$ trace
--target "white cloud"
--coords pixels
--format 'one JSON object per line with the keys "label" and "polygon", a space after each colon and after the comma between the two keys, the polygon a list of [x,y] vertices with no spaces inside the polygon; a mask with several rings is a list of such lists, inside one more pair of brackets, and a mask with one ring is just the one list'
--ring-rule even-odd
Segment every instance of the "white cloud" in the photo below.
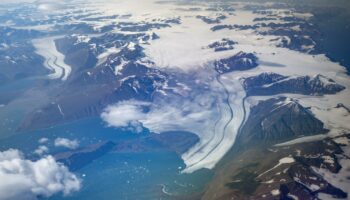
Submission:
{"label": "white cloud", "polygon": [[48,156],[35,161],[27,160],[19,150],[11,149],[0,153],[0,200],[23,199],[35,200],[39,196],[48,197],[61,192],[66,195],[79,190],[81,186],[80,180],[63,165],[56,162],[52,156]]}
{"label": "white cloud", "polygon": [[38,141],[38,143],[43,144],[48,142],[50,140],[48,138],[42,137],[44,138],[40,138]]}
{"label": "white cloud", "polygon": [[[158,105],[140,101],[131,100],[129,101],[124,101],[107,107],[101,115],[102,119],[109,124],[107,125],[122,128],[128,128],[132,127],[142,131],[142,126],[149,128],[153,132],[159,133],[172,130],[184,129],[188,130],[198,125],[203,125],[203,120],[209,118],[212,113],[210,109],[205,108],[193,102],[183,102],[179,105],[168,102],[165,104],[159,103]],[[144,111],[146,106],[148,111]]]}
{"label": "white cloud", "polygon": [[65,147],[70,149],[74,149],[78,148],[79,144],[78,140],[70,140],[66,138],[56,138],[54,142],[54,145],[57,147]]}
{"label": "white cloud", "polygon": [[140,120],[145,119],[146,115],[142,110],[142,106],[150,105],[148,103],[137,101],[123,101],[116,104],[117,105],[108,106],[102,114],[101,116],[105,121],[109,123],[110,126],[121,127],[127,127],[132,124]]}
{"label": "white cloud", "polygon": [[47,146],[43,145],[39,146],[34,152],[36,154],[40,156],[41,156],[49,152],[49,150]]}

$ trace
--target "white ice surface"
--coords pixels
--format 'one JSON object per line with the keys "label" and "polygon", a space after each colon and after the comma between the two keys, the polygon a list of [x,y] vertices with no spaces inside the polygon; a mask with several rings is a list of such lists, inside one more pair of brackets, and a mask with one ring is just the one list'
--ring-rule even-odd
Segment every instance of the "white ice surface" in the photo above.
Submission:
{"label": "white ice surface", "polygon": [[64,62],[65,56],[56,49],[55,40],[59,38],[57,37],[48,37],[46,38],[36,39],[32,41],[33,44],[36,49],[36,53],[44,57],[45,61],[44,62],[44,66],[53,72],[47,76],[51,79],[60,79],[63,81],[67,80],[67,79],[71,72],[71,67]]}

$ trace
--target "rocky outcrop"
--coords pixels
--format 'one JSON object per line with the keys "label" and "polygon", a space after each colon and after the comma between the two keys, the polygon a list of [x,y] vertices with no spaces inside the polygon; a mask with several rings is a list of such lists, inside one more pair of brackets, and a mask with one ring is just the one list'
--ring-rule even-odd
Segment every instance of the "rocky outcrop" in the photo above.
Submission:
{"label": "rocky outcrop", "polygon": [[345,89],[345,87],[337,83],[333,80],[324,76],[319,74],[314,76],[293,76],[289,77],[280,75],[275,73],[263,73],[256,76],[250,77],[244,79],[243,84],[248,96],[254,96],[273,95],[283,93],[291,93],[309,95],[316,95],[335,94]]}
{"label": "rocky outcrop", "polygon": [[221,21],[227,18],[226,16],[222,14],[218,14],[218,15],[214,17],[203,16],[199,15],[195,17],[199,19],[200,19],[204,22],[208,24],[216,24],[221,23]]}
{"label": "rocky outcrop", "polygon": [[252,53],[246,53],[241,51],[233,56],[224,59],[218,60],[214,62],[214,67],[217,72],[221,74],[222,74],[234,71],[239,71],[248,70],[254,68],[258,66],[258,62],[257,64],[258,58]]}
{"label": "rocky outcrop", "polygon": [[223,38],[222,40],[214,42],[208,45],[208,48],[213,49],[214,49],[215,52],[231,50],[234,49],[234,45],[235,45],[238,43],[234,41],[227,38]]}
{"label": "rocky outcrop", "polygon": [[323,123],[319,120],[308,110],[302,106],[296,101],[286,98],[280,98],[276,99],[271,99],[260,103],[252,108],[249,117],[239,133],[236,143],[241,145],[249,143],[274,143],[294,138],[305,135],[321,134],[327,132],[327,130],[323,128]]}

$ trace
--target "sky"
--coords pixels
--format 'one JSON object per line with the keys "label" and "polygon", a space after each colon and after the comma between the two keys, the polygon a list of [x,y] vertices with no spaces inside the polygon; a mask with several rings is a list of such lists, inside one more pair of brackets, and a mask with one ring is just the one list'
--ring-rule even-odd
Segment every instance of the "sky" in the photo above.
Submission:
{"label": "sky", "polygon": [[28,3],[32,3],[36,1],[34,0],[1,0],[0,3],[1,4],[16,3],[25,3],[23,2]]}

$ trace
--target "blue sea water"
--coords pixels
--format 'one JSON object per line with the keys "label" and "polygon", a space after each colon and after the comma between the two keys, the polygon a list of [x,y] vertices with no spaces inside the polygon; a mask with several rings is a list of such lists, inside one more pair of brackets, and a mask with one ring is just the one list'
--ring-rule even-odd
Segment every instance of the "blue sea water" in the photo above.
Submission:
{"label": "blue sea water", "polygon": [[[82,187],[80,191],[64,198],[77,200],[114,199],[164,199],[171,198],[171,195],[181,195],[192,194],[200,191],[211,178],[212,172],[208,170],[201,170],[195,173],[189,174],[182,174],[181,171],[185,166],[181,158],[173,152],[164,152],[154,151],[156,152],[134,153],[125,153],[111,152],[96,160],[75,172],[82,181]],[[77,121],[37,131],[18,133],[11,137],[1,140],[0,147],[1,151],[11,148],[19,149],[25,153],[28,158],[35,158],[33,152],[39,145],[38,140],[43,137],[49,138],[48,146],[52,154],[62,151],[64,149],[54,147],[53,142],[55,138],[62,137],[79,140],[80,146],[84,146],[102,141],[110,140],[116,142],[144,136],[151,133],[146,131],[140,134],[136,134],[118,129],[106,127],[99,117],[95,117]],[[55,200],[62,199],[62,195],[60,194],[49,198]]]}
{"label": "blue sea water", "polygon": [[[83,186],[80,191],[70,196],[66,197],[66,199],[78,200],[111,199],[166,199],[173,195],[190,193],[194,191],[200,191],[201,186],[209,180],[210,176],[205,176],[201,172],[189,175],[180,173],[178,166],[184,166],[180,158],[173,153],[167,152],[158,152],[154,153],[137,153],[139,154],[127,153],[123,154],[113,153],[108,154],[82,169],[78,172],[83,180]],[[50,199],[61,199],[57,196]],[[165,193],[170,194],[170,196],[165,195]]]}

